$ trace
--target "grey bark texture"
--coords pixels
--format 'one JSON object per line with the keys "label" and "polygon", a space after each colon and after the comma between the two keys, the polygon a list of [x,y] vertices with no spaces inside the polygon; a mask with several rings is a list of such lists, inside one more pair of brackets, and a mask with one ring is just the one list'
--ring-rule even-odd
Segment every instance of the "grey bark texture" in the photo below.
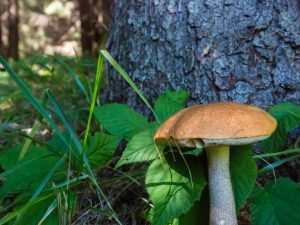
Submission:
{"label": "grey bark texture", "polygon": [[[119,0],[115,2],[110,36],[107,45],[108,50],[117,59],[150,101],[156,99],[159,94],[168,89],[184,89],[189,91],[191,95],[189,104],[222,101],[233,101],[252,104],[265,109],[278,102],[285,100],[300,104],[300,0],[150,0]],[[134,92],[112,68],[108,66],[108,83],[107,100],[125,103],[141,111],[145,111],[145,108]]]}

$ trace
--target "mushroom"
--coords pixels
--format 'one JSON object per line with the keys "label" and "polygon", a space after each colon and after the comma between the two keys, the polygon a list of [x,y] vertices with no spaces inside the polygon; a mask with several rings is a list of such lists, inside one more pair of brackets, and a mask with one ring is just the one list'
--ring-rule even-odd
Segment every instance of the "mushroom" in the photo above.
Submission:
{"label": "mushroom", "polygon": [[210,225],[237,225],[236,209],[234,199],[230,176],[229,162],[230,148],[231,145],[243,145],[252,143],[263,140],[269,137],[275,129],[277,125],[276,120],[263,110],[247,105],[229,102],[223,102],[204,105],[195,105],[184,109],[174,115],[161,125],[155,135],[154,139],[156,143],[166,144],[187,147],[202,147],[206,150],[208,161],[208,168],[210,200]]}

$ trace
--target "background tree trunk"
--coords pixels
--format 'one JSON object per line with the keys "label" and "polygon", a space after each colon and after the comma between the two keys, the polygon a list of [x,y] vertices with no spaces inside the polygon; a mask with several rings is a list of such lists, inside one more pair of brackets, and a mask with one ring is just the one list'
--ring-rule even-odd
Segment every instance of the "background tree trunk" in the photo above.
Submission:
{"label": "background tree trunk", "polygon": [[[163,91],[167,89],[187,89],[191,94],[191,99],[189,103],[206,103],[218,101],[234,101],[244,103],[250,103],[265,108],[284,100],[300,103],[300,1],[278,0],[178,0],[157,1],[135,0],[131,1],[119,0],[114,4],[113,19],[110,36],[107,46],[110,52],[121,64],[149,99],[154,99]],[[142,111],[144,106],[128,85],[109,66],[108,75],[108,88],[107,97],[108,101],[115,101],[124,102]]]}
{"label": "background tree trunk", "polygon": [[80,13],[81,29],[81,44],[83,53],[90,53],[95,56],[97,56],[102,41],[106,36],[108,31],[106,27],[110,21],[110,10],[113,0],[78,0],[79,9]]}
{"label": "background tree trunk", "polygon": [[7,57],[7,43],[5,43],[5,29],[6,25],[5,22],[6,18],[4,18],[8,15],[6,15],[8,4],[7,5],[7,0],[4,0],[0,2],[0,54],[3,56]]}
{"label": "background tree trunk", "polygon": [[16,60],[19,58],[18,43],[19,45],[19,32],[18,27],[19,23],[18,6],[18,0],[11,0],[9,1],[8,12],[8,26],[9,34],[8,41],[9,45],[8,50],[8,56]]}

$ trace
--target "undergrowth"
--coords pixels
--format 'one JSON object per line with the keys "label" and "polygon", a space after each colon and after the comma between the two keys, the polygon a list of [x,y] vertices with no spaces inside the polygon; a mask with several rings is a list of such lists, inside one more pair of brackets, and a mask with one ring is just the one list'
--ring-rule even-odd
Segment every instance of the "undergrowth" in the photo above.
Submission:
{"label": "undergrowth", "polygon": [[[6,72],[1,72],[0,87],[0,131],[1,137],[0,166],[2,170],[0,177],[2,184],[0,191],[0,224],[141,224],[150,223],[155,225],[180,224],[208,224],[208,205],[209,197],[207,191],[206,159],[203,149],[180,149],[157,145],[153,142],[153,137],[158,127],[172,115],[185,107],[190,94],[183,90],[166,91],[151,105],[131,78],[110,55],[107,51],[101,51],[98,62],[76,58],[71,59],[58,56],[33,56],[10,65],[2,57],[0,60]],[[262,154],[254,154],[253,146],[237,146],[232,149],[230,166],[237,211],[247,206],[253,224],[300,224],[298,209],[300,202],[300,189],[298,183],[287,177],[277,177],[276,169],[300,156],[299,137],[293,145],[287,145],[287,134],[300,124],[300,107],[287,101],[273,106],[268,112],[278,120],[278,128],[270,138],[260,143]],[[115,103],[102,105],[99,93],[104,86],[102,68],[106,59],[129,84],[152,112],[155,119],[151,121],[123,104]],[[265,174],[271,174],[275,178],[260,182]],[[255,160],[260,162],[258,168]]]}

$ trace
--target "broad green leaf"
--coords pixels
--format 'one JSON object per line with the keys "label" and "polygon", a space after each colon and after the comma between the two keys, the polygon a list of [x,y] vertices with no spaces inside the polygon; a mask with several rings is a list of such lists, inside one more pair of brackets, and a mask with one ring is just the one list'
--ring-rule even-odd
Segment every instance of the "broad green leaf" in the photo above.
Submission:
{"label": "broad green leaf", "polygon": [[278,123],[277,129],[275,131],[269,138],[261,142],[262,144],[263,149],[267,151],[268,152],[275,152],[283,150],[286,144],[287,140],[287,133],[293,129],[294,128],[300,125],[300,107],[296,105],[289,102],[284,102],[276,105],[271,108],[269,112],[277,121]]}
{"label": "broad green leaf", "polygon": [[[187,156],[186,159],[189,165],[189,169],[187,167],[178,154],[175,154],[176,162],[174,162],[172,156],[167,156],[167,162],[159,159],[155,160],[150,166],[146,175],[146,187],[154,206],[153,215],[153,225],[164,225],[169,223],[183,214],[189,211],[195,201],[200,199],[201,193],[206,184],[204,171],[197,157]],[[192,176],[190,178],[188,170],[191,172]]]}
{"label": "broad green leaf", "polygon": [[209,200],[209,191],[207,186],[203,191],[201,195],[201,197],[199,201],[195,201],[192,208],[185,214],[181,215],[179,219],[180,222],[178,223],[181,225],[209,225],[209,205],[210,207]]}
{"label": "broad green leaf", "polygon": [[171,116],[182,109],[186,106],[186,102],[189,95],[188,92],[181,90],[173,92],[167,91],[164,93],[156,100],[154,108],[157,115],[161,123],[162,122],[163,122]]}
{"label": "broad green leaf", "polygon": [[[41,185],[41,181],[43,181],[61,158],[49,154],[49,152],[45,149],[31,146],[25,156],[22,160],[18,161],[18,156],[20,152],[22,147],[11,148],[13,149],[8,149],[1,153],[0,158],[0,166],[5,170],[13,169],[14,167],[18,168],[8,175],[5,180],[3,185],[0,190],[0,198],[5,197],[7,193],[12,192],[19,192],[28,191],[33,192]],[[48,183],[50,187],[51,184],[52,186],[52,182],[61,180],[64,176],[61,172],[63,168],[61,166],[54,174]],[[19,164],[23,164],[27,162],[27,161],[31,161],[24,166],[18,167]],[[38,158],[38,160],[30,160],[33,158]]]}
{"label": "broad green leaf", "polygon": [[249,145],[245,146],[238,146],[230,148],[230,165],[231,177],[233,189],[237,211],[242,207],[248,197],[251,193],[254,187],[257,175],[257,167],[255,161],[252,156],[252,147]]}
{"label": "broad green leaf", "polygon": [[251,220],[253,225],[300,225],[300,215],[299,211],[300,201],[300,185],[287,178],[279,178],[275,181],[270,181],[264,188],[256,187],[251,195],[250,202]]}
{"label": "broad green leaf", "polygon": [[136,163],[140,162],[153,160],[157,158],[158,158],[160,149],[160,147],[155,145],[153,138],[155,133],[156,129],[150,129],[149,127],[149,129],[142,131],[138,133],[130,140],[125,149],[121,157],[116,166],[117,167],[119,167],[125,164],[132,163]]}
{"label": "broad green leaf", "polygon": [[98,132],[94,135],[96,136],[91,137],[91,143],[89,151],[87,152],[88,158],[89,161],[92,167],[100,167],[105,165],[114,155],[119,142],[116,138],[110,135]]}
{"label": "broad green leaf", "polygon": [[72,143],[71,138],[69,134],[65,132],[66,133],[62,133],[62,135],[67,142],[69,142],[68,146],[64,141],[63,142],[57,133],[54,133],[50,140],[46,143],[60,152],[68,152],[70,148],[75,148],[74,144]]}
{"label": "broad green leaf", "polygon": [[126,139],[130,139],[138,132],[145,129],[148,125],[147,119],[143,116],[137,113],[133,110],[122,104],[115,103],[109,104],[98,107],[96,107],[94,113],[96,118],[104,127],[108,131],[115,136],[122,137]]}

